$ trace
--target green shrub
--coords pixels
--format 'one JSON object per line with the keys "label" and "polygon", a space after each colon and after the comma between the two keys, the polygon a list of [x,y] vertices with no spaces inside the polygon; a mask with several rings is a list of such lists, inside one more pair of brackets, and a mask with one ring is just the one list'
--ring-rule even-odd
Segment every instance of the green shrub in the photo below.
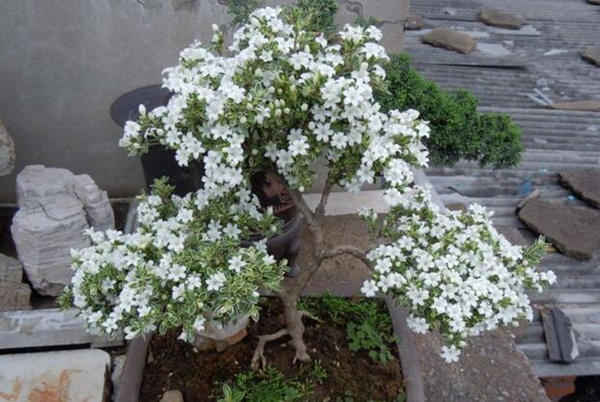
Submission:
{"label": "green shrub", "polygon": [[483,166],[489,165],[495,168],[511,167],[519,162],[523,149],[520,140],[520,129],[507,115],[497,114],[482,114],[477,112],[478,101],[470,92],[463,90],[452,92],[444,90],[437,84],[421,76],[410,64],[410,57],[404,53],[392,57],[386,68],[387,78],[386,77],[387,91],[377,92],[377,99],[385,111],[394,109],[405,110],[411,108],[419,111],[423,119],[430,122],[431,134],[426,144],[429,150],[432,163],[437,165],[452,166],[461,159],[476,160]]}

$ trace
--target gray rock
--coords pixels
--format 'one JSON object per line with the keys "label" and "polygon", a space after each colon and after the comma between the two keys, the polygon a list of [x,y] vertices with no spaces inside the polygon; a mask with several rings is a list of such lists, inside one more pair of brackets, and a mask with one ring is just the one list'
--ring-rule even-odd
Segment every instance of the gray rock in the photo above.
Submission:
{"label": "gray rock", "polygon": [[20,283],[0,281],[0,311],[27,310],[31,308],[30,300],[31,296],[31,290],[28,285],[24,283]]}
{"label": "gray rock", "polygon": [[456,51],[463,54],[470,54],[476,47],[476,41],[466,33],[444,28],[436,28],[421,38],[423,42],[432,45],[432,46],[444,48],[450,50]]}
{"label": "gray rock", "polygon": [[518,213],[519,218],[534,231],[544,236],[562,253],[573,258],[588,260],[592,258],[593,253],[600,245],[600,211],[589,208],[571,206],[561,202],[553,202],[537,199],[532,199]]}
{"label": "gray rock", "polygon": [[581,56],[584,60],[598,67],[600,67],[600,48],[594,47],[587,47],[582,51]]}
{"label": "gray rock", "polygon": [[553,103],[549,106],[554,109],[567,110],[574,110],[587,111],[600,112],[600,100],[586,100],[588,101],[583,101],[561,102]]}
{"label": "gray rock", "polygon": [[535,199],[539,199],[541,195],[541,191],[538,189],[534,189],[536,190],[531,191],[526,197],[517,204],[516,209],[518,211],[524,207],[528,202]]}
{"label": "gray rock", "polygon": [[85,232],[90,224],[103,229],[111,227],[114,223],[114,217],[105,193],[100,191],[87,175],[77,176],[65,169],[49,168],[39,165],[26,167],[17,177],[17,191],[19,210],[13,219],[12,232],[19,256],[29,280],[33,287],[43,295],[58,296],[72,277],[70,249],[87,248],[90,244]]}
{"label": "gray rock", "polygon": [[31,291],[28,285],[22,282],[23,272],[23,268],[20,262],[13,258],[0,254],[0,311],[24,310],[31,308],[30,301]]}
{"label": "gray rock", "polygon": [[14,143],[12,139],[9,135],[1,119],[0,121],[0,176],[4,176],[10,174],[13,170],[15,165],[16,159],[16,155]]}
{"label": "gray rock", "polygon": [[184,402],[184,400],[182,392],[178,390],[169,390],[164,393],[162,398],[161,398],[160,402]]}
{"label": "gray rock", "polygon": [[3,254],[0,254],[0,282],[9,282],[20,283],[22,279],[23,273],[23,267],[21,263],[17,260]]}
{"label": "gray rock", "polygon": [[591,170],[572,170],[560,172],[559,173],[560,180],[562,184],[573,191],[578,196],[589,204],[597,208],[600,208],[600,170],[597,169]]}
{"label": "gray rock", "polygon": [[466,211],[467,209],[467,205],[463,203],[459,202],[456,202],[448,204],[447,203],[446,207],[448,210],[455,211]]}
{"label": "gray rock", "polygon": [[421,16],[413,14],[411,14],[406,18],[405,27],[406,30],[419,30],[423,28],[424,22]]}
{"label": "gray rock", "polygon": [[105,231],[114,228],[115,224],[114,217],[114,212],[112,208],[106,192],[99,189],[99,188],[90,176],[84,174],[75,176],[75,183],[73,189],[75,194],[84,207],[89,225],[98,231]]}
{"label": "gray rock", "polygon": [[524,25],[525,21],[524,19],[512,14],[494,9],[486,6],[485,6],[480,9],[479,16],[479,20],[483,22],[488,25],[493,26],[500,27],[508,29],[520,29]]}

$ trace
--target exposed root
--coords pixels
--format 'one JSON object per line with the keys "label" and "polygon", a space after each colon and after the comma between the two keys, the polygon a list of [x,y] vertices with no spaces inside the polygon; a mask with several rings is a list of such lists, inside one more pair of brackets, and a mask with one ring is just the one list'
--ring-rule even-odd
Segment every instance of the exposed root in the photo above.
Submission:
{"label": "exposed root", "polygon": [[259,336],[258,338],[259,340],[253,356],[251,362],[251,368],[255,371],[259,370],[261,366],[266,368],[266,359],[264,355],[264,349],[267,342],[273,341],[278,339],[284,336],[289,335],[287,329],[282,329],[277,332],[272,334]]}

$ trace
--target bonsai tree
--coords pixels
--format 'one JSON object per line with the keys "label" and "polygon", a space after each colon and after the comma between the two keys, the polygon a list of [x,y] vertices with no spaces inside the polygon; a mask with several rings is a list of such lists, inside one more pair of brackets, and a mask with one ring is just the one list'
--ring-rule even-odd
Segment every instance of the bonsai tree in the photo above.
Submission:
{"label": "bonsai tree", "polygon": [[[386,78],[381,64],[389,59],[379,41],[382,35],[378,28],[346,26],[338,34],[327,37],[310,29],[312,16],[299,9],[264,8],[254,11],[234,35],[233,43],[225,49],[223,35],[216,27],[211,46],[205,47],[196,42],[182,52],[177,66],[165,70],[164,86],[174,93],[167,106],[148,111],[141,107],[139,120],[128,122],[120,144],[136,156],[155,144],[173,150],[180,165],[200,163],[204,166],[203,188],[182,198],[170,194],[172,189],[163,181],[158,182],[151,193],[140,197],[138,212],[140,226],[134,234],[92,232],[93,247],[73,252],[75,274],[62,302],[75,304],[91,330],[112,334],[121,326],[129,339],[157,329],[161,334],[169,329],[182,327],[182,338],[190,340],[210,321],[226,323],[245,313],[257,320],[259,291],[273,292],[283,302],[286,325],[274,334],[260,336],[252,363],[254,369],[265,363],[263,351],[267,342],[289,335],[297,361],[310,360],[303,337],[306,312],[298,309],[299,296],[324,261],[346,253],[364,262],[374,274],[361,288],[365,296],[390,295],[411,313],[407,324],[418,333],[438,329],[446,343],[441,352],[446,361],[456,361],[467,338],[532,315],[525,289],[539,289],[555,280],[553,273],[535,271],[543,250],[542,240],[527,249],[512,245],[494,230],[484,207],[473,205],[467,211],[442,213],[432,202],[429,190],[414,183],[413,169],[427,166],[428,154],[423,142],[430,130],[416,110],[382,112],[373,95]],[[285,278],[286,261],[277,261],[266,252],[265,241],[281,228],[272,210],[262,208],[250,189],[250,176],[257,171],[269,171],[285,187],[302,216],[309,233],[312,251],[297,277]],[[353,193],[382,175],[385,179],[384,196],[390,212],[380,219],[371,210],[359,212],[379,245],[370,251],[350,245],[328,246],[324,239],[324,218],[328,198],[335,185]],[[317,207],[311,210],[303,196],[315,178],[313,167],[318,159],[324,161],[328,176]],[[262,232],[262,240],[250,241]]]}

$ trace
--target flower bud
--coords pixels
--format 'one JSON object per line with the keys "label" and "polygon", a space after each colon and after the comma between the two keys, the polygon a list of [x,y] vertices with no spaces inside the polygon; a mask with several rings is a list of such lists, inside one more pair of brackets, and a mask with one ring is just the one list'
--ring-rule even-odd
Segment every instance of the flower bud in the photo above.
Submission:
{"label": "flower bud", "polygon": [[212,30],[216,32],[217,30],[218,32],[219,28],[217,24],[215,23],[213,23],[212,26]]}
{"label": "flower bud", "polygon": [[145,116],[147,112],[146,109],[145,105],[141,104],[140,104],[138,108],[139,113],[141,116]]}

